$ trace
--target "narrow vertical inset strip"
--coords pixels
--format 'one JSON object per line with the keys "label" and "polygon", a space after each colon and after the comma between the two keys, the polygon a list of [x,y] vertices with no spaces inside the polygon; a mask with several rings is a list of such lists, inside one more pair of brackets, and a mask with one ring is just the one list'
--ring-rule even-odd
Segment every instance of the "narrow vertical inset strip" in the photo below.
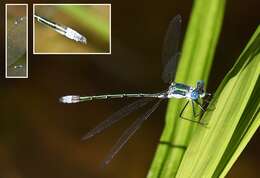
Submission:
{"label": "narrow vertical inset strip", "polygon": [[8,78],[28,78],[28,5],[26,4],[6,4],[5,9],[5,16],[6,20],[5,27],[5,51],[6,49],[5,58],[5,77]]}

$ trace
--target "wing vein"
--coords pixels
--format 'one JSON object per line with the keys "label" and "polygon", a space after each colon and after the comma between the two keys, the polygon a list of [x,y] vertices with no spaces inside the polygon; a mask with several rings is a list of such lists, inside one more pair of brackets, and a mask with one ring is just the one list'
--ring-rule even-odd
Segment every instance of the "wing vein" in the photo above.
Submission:
{"label": "wing vein", "polygon": [[119,121],[134,111],[144,106],[151,101],[155,99],[153,98],[143,98],[136,101],[125,106],[110,116],[91,130],[86,134],[85,135],[82,139],[83,140],[84,140],[88,139],[101,132],[105,129],[109,127],[113,124]]}
{"label": "wing vein", "polygon": [[119,151],[126,143],[135,132],[140,128],[143,123],[158,107],[160,103],[163,99],[158,100],[153,106],[142,115],[135,120],[127,130],[125,130],[114,146],[112,148],[106,159],[102,162],[102,167],[108,164],[114,157]]}

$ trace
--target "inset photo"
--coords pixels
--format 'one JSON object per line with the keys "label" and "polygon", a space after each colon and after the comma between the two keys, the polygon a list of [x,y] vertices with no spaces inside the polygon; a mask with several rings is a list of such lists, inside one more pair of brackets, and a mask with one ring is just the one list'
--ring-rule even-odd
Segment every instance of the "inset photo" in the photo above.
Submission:
{"label": "inset photo", "polygon": [[33,50],[34,54],[111,54],[111,4],[34,4],[33,7],[33,37]]}
{"label": "inset photo", "polygon": [[5,58],[5,77],[8,78],[27,78],[28,76],[28,5],[26,4],[6,4],[5,7],[5,19],[6,17],[5,26],[5,51],[6,49]]}

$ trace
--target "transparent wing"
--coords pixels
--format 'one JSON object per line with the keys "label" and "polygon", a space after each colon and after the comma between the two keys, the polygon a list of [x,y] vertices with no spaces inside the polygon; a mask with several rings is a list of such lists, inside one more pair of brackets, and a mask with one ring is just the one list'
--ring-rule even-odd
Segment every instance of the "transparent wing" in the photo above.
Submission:
{"label": "transparent wing", "polygon": [[172,82],[174,78],[176,73],[176,69],[178,60],[180,57],[180,53],[176,53],[175,56],[172,57],[165,66],[162,74],[162,78],[165,83],[170,83]]}
{"label": "transparent wing", "polygon": [[113,114],[105,120],[99,124],[94,128],[87,133],[82,139],[83,140],[89,139],[90,138],[99,133],[105,129],[109,127],[113,124],[117,122],[139,108],[144,106],[151,101],[155,99],[153,98],[142,98],[122,108],[118,111]]}
{"label": "transparent wing", "polygon": [[176,69],[178,61],[178,59],[180,55],[179,51],[179,47],[181,32],[181,24],[182,20],[180,15],[176,15],[171,21],[168,28],[165,36],[164,41],[162,52],[162,60],[164,67],[163,73],[162,74],[162,78],[165,83],[170,83],[172,78],[174,78],[175,72],[176,74]]}
{"label": "transparent wing", "polygon": [[126,130],[124,132],[122,135],[113,147],[110,152],[106,159],[102,163],[102,167],[103,167],[109,163],[119,151],[126,143],[130,138],[141,126],[144,121],[157,109],[159,105],[162,100],[161,98],[160,100],[155,103],[152,108],[150,108],[147,112],[142,115],[140,116],[142,117],[137,118],[135,122],[133,122],[131,126]]}
{"label": "transparent wing", "polygon": [[13,21],[8,25],[7,30],[7,55],[8,59],[7,62],[7,66],[9,66],[13,64],[19,59],[26,53],[26,17],[21,17]]}

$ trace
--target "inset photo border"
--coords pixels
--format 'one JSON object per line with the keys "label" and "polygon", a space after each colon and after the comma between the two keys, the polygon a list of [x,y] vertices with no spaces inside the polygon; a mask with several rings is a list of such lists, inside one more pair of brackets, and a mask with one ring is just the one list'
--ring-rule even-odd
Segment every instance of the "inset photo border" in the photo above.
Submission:
{"label": "inset photo border", "polygon": [[33,4],[33,54],[111,54],[111,4]]}
{"label": "inset photo border", "polygon": [[28,4],[5,4],[5,78],[28,78]]}

